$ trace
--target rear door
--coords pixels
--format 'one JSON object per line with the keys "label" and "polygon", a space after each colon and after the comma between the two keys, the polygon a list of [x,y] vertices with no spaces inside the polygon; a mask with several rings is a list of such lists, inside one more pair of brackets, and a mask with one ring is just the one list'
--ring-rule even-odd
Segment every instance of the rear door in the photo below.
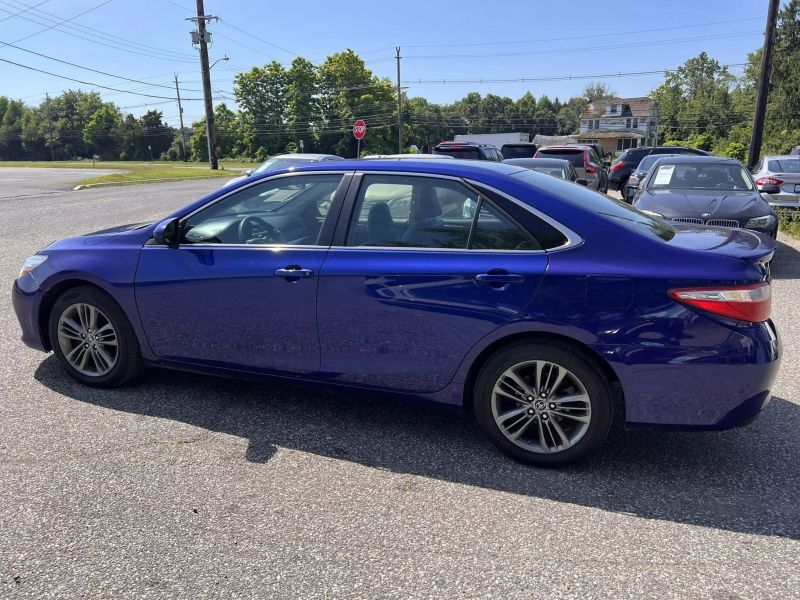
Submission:
{"label": "rear door", "polygon": [[790,158],[771,159],[767,161],[767,167],[770,172],[773,173],[772,177],[779,179],[782,183],[780,185],[781,195],[787,195],[800,198],[800,158]]}
{"label": "rear door", "polygon": [[[427,175],[365,174],[352,184],[333,243],[319,277],[318,317],[323,376],[335,381],[417,393],[435,392],[448,384],[468,351],[481,337],[520,314],[531,302],[549,261],[539,242],[499,205],[489,200],[457,179]],[[390,207],[401,198],[409,198],[408,209],[401,214]],[[381,228],[374,227],[377,214],[391,214],[392,219]],[[367,233],[372,228],[383,236]]]}

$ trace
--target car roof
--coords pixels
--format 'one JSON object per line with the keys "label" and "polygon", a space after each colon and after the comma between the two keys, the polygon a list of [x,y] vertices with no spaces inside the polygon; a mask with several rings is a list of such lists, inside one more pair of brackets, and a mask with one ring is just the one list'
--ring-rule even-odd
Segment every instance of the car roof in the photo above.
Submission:
{"label": "car roof", "polygon": [[318,153],[286,153],[272,156],[266,160],[289,158],[305,158],[311,160],[319,160],[331,158],[338,159],[343,158],[335,155]]}
{"label": "car roof", "polygon": [[519,146],[523,147],[536,146],[536,144],[531,142],[508,142],[503,144],[503,146]]}
{"label": "car roof", "polygon": [[377,159],[390,159],[413,160],[426,160],[430,159],[441,160],[455,160],[454,157],[447,155],[421,154],[387,154],[385,155],[371,155],[362,157],[362,159],[376,160]]}
{"label": "car roof", "polygon": [[[447,175],[458,177],[469,177],[473,175],[483,175],[505,176],[526,170],[517,166],[490,161],[484,161],[457,159],[449,160],[413,160],[379,159],[364,160],[360,159],[350,159],[339,161],[327,161],[323,164],[319,163],[311,163],[294,167],[291,172],[340,170],[377,171],[385,171],[401,173],[413,173]],[[272,175],[279,172],[273,170]]]}
{"label": "car roof", "polygon": [[726,157],[690,155],[676,154],[674,155],[663,155],[660,161],[661,163],[672,164],[714,163],[719,164],[732,164],[741,165],[742,163],[735,159]]}
{"label": "car roof", "polygon": [[468,146],[489,147],[496,148],[495,144],[490,144],[477,142],[467,141],[454,141],[444,141],[439,143],[436,147],[443,146],[448,146],[452,145],[459,146]]}
{"label": "car roof", "polygon": [[789,155],[786,154],[782,155],[769,155],[761,157],[764,160],[778,160],[787,159],[800,160],[800,156],[796,155]]}
{"label": "car roof", "polygon": [[546,158],[539,157],[535,158],[513,158],[504,160],[503,163],[521,166],[562,166],[571,165],[570,161],[556,158]]}
{"label": "car roof", "polygon": [[579,145],[571,146],[563,145],[556,145],[552,146],[547,146],[539,148],[540,151],[547,150],[554,150],[585,151],[587,146]]}

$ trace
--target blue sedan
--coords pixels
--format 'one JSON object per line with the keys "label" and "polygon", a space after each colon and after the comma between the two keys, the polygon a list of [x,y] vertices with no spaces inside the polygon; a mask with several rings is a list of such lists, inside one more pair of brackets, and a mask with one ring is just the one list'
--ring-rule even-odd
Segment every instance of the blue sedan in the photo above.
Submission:
{"label": "blue sedan", "polygon": [[210,195],[157,222],[57,241],[28,259],[13,287],[13,303],[27,346],[55,353],[67,372],[87,385],[105,387],[129,383],[148,365],[218,374],[303,381],[425,399],[462,408],[473,414],[490,439],[505,453],[527,463],[549,467],[574,462],[596,451],[607,435],[616,410],[628,426],[721,430],[750,422],[768,401],[781,353],[770,315],[771,290],[768,265],[776,243],[752,231],[672,225],[585,188],[516,166],[465,161],[330,161],[254,177]]}

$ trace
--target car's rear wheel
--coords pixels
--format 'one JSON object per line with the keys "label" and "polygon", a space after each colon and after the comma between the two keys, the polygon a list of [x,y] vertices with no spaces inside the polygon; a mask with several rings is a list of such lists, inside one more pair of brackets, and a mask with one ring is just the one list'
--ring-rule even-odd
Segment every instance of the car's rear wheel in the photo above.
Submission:
{"label": "car's rear wheel", "polygon": [[583,352],[568,345],[549,341],[519,343],[509,346],[492,356],[483,366],[476,381],[474,407],[477,420],[494,444],[511,457],[523,462],[539,466],[559,466],[579,461],[597,449],[607,437],[612,421],[612,392],[608,381],[592,359]]}
{"label": "car's rear wheel", "polygon": [[68,373],[85,384],[98,387],[111,387],[123,384],[136,377],[142,371],[142,362],[137,338],[125,314],[119,306],[108,294],[94,287],[80,286],[69,290],[57,299],[50,314],[49,333],[54,352]]}

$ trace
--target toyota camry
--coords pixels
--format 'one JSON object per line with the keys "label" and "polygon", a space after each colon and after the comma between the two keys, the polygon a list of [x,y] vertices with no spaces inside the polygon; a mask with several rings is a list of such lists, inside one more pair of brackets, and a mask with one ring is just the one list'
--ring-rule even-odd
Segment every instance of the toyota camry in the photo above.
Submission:
{"label": "toyota camry", "polygon": [[776,243],[754,231],[671,224],[583,187],[517,166],[473,161],[372,160],[318,163],[252,177],[215,192],[154,223],[125,227],[57,241],[26,260],[13,287],[13,302],[26,345],[55,354],[68,374],[92,387],[118,386],[132,380],[146,367],[166,367],[222,375],[273,378],[418,398],[459,407],[473,415],[493,443],[515,459],[541,466],[565,465],[594,453],[607,436],[616,410],[629,428],[725,429],[749,423],[768,401],[781,350],[770,316],[771,289],[768,264]]}

